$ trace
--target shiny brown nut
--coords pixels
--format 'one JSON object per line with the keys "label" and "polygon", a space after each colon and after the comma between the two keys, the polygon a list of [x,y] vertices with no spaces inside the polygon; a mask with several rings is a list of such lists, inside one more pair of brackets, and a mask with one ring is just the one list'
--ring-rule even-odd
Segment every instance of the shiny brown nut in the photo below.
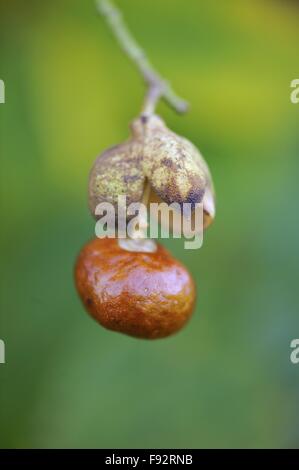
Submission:
{"label": "shiny brown nut", "polygon": [[78,292],[87,310],[100,324],[106,328],[140,338],[152,339],[165,337],[174,333],[181,329],[191,315],[194,307],[196,294],[194,281],[186,268],[178,261],[162,246],[158,245],[156,251],[149,253],[128,251],[121,248],[116,239],[100,239],[96,238],[85,245],[78,256],[75,269],[75,279]]}

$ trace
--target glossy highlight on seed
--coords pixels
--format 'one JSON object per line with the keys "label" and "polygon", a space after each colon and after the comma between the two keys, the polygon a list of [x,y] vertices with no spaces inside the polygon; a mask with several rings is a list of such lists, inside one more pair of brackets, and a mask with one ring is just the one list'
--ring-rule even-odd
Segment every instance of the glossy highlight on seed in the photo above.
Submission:
{"label": "glossy highlight on seed", "polygon": [[100,323],[105,328],[139,338],[150,339],[162,338],[170,335],[181,329],[189,319],[194,308],[196,294],[194,281],[186,268],[178,261],[162,246],[158,243],[157,250],[153,253],[133,252],[122,249],[116,239],[100,239],[96,238],[85,245],[78,256],[75,268],[75,280],[77,289],[85,307],[92,317]]}

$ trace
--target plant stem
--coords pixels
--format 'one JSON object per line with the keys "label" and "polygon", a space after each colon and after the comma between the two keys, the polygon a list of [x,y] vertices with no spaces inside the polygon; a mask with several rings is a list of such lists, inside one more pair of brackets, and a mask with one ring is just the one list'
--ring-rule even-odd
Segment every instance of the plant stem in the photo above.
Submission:
{"label": "plant stem", "polygon": [[110,0],[96,0],[96,5],[98,10],[105,18],[121,47],[125,53],[135,64],[148,87],[148,92],[146,96],[142,113],[145,114],[153,114],[157,103],[162,97],[177,113],[185,113],[188,108],[188,103],[175,94],[169,83],[161,77],[151,64],[143,50],[139,46],[131,34],[123,20],[120,12],[113,4]]}
{"label": "plant stem", "polygon": [[[148,225],[147,216],[144,217],[139,211],[138,218],[138,230],[133,234],[129,237],[125,238],[119,238],[118,243],[121,248],[127,251],[135,252],[152,253],[157,252],[157,244],[155,240],[147,237],[147,231]],[[146,207],[148,203],[151,191],[151,187],[148,181],[146,181],[145,184],[142,198],[141,203]]]}

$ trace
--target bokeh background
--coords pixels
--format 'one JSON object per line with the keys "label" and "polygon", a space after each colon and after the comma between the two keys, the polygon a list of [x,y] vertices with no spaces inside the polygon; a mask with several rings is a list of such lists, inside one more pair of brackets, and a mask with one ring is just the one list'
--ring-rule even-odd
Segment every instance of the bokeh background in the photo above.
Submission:
{"label": "bokeh background", "polygon": [[153,447],[299,447],[299,366],[290,363],[290,341],[299,337],[298,302],[299,253],[298,248],[298,197],[299,105],[290,104],[290,81],[299,77],[298,49],[299,37],[299,10],[297,1],[233,1],[163,0],[118,2],[131,29],[160,72],[170,80],[177,91],[192,103],[190,113],[180,118],[162,103],[158,110],[172,129],[190,139],[202,150],[213,172],[217,193],[217,217],[214,225],[206,233],[203,248],[195,252],[184,250],[182,240],[168,240],[163,243],[193,272],[199,291],[197,309],[191,322],[182,332],[168,339],[148,343],[104,330],[85,314],[73,286],[73,263],[81,246],[94,235],[94,223],[87,209],[87,175],[94,160],[102,150],[127,138],[129,121],[138,114],[145,90],[138,74],[120,50],[104,21],[96,14],[93,1],[74,0],[32,1],[0,0],[0,77],[6,83],[6,103],[0,106],[1,195],[1,299],[0,338],[6,342],[6,365],[0,365],[0,447]]}

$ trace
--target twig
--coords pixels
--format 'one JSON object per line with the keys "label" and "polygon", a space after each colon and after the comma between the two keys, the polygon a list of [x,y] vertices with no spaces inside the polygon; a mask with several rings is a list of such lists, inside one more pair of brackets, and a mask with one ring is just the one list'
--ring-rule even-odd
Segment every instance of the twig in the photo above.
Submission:
{"label": "twig", "polygon": [[139,46],[129,31],[123,20],[120,12],[113,4],[110,0],[96,0],[97,9],[105,18],[121,47],[126,54],[135,64],[148,87],[148,91],[142,112],[145,114],[152,114],[159,99],[163,98],[173,109],[179,113],[185,113],[188,108],[188,103],[175,94],[169,83],[161,77],[149,61],[144,52]]}

